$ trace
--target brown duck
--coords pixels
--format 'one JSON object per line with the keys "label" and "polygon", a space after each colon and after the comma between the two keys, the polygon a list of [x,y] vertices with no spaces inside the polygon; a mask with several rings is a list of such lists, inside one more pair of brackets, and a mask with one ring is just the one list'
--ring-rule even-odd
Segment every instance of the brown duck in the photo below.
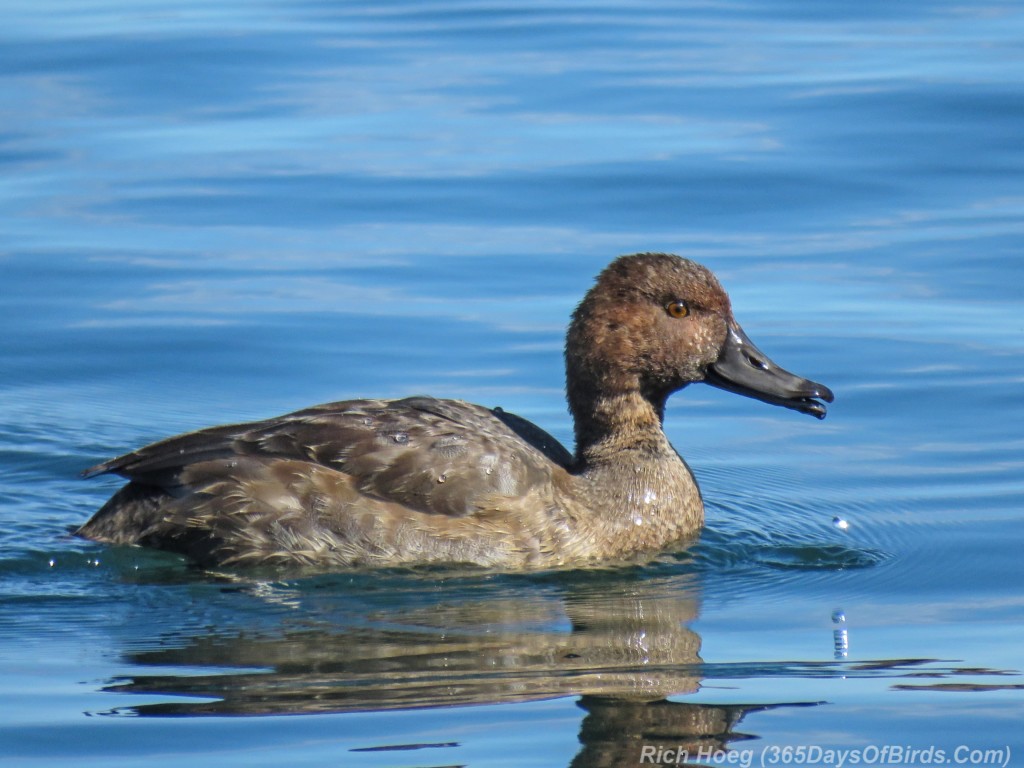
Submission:
{"label": "brown duck", "polygon": [[510,413],[460,401],[418,397],[396,400],[352,400],[321,405],[264,421],[214,427],[167,439],[85,470],[84,477],[113,472],[130,480],[76,534],[111,544],[134,544],[178,552],[205,566],[296,565],[330,569],[464,563],[507,570],[577,567],[653,554],[691,542],[703,524],[703,500],[691,471],[670,444],[661,426],[668,395],[697,381],[823,418],[834,395],[827,387],[781,370],[750,341],[733,317],[729,298],[712,273],[701,265],[673,255],[645,253],[618,258],[601,273],[572,316],[565,348],[568,404],[575,422],[575,456],[536,425]]}

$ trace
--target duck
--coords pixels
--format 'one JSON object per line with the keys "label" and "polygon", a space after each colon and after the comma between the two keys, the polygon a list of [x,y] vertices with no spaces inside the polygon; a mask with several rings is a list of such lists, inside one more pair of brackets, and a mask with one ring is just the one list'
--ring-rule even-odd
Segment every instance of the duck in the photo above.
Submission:
{"label": "duck", "polygon": [[512,413],[459,400],[417,396],[400,399],[356,399],[318,405],[267,420],[211,427],[171,437],[85,469],[83,477],[113,474],[129,480],[74,534],[100,543],[154,548],[177,553],[199,567],[293,566],[329,570],[435,566],[524,571],[582,568],[648,559],[668,550],[682,550],[696,540],[704,522],[704,503],[695,476],[663,431],[666,401],[675,392],[699,382],[822,419],[835,396],[828,387],[781,369],[752,342],[734,318],[728,295],[709,268],[671,253],[639,253],[615,258],[599,275],[571,316],[565,342],[566,394],[574,426],[575,452],[571,452],[538,425]]}

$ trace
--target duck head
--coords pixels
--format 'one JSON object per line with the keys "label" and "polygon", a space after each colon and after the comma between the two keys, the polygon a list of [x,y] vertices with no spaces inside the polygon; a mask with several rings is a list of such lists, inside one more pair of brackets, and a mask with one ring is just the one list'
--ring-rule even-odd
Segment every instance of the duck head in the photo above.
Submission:
{"label": "duck head", "polygon": [[626,393],[640,393],[662,416],[666,397],[690,383],[702,381],[716,387],[821,418],[826,415],[826,403],[833,402],[833,394],[826,386],[792,374],[776,364],[751,341],[733,316],[729,297],[711,272],[700,264],[674,255],[647,253],[616,258],[600,275],[574,313],[565,345],[570,408],[578,419],[582,412],[592,411],[596,403]]}

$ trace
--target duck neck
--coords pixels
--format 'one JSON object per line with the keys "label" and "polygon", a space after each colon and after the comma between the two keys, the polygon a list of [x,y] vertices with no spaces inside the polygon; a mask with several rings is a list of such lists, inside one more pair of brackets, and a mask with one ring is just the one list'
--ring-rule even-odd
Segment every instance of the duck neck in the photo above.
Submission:
{"label": "duck neck", "polygon": [[596,522],[593,535],[606,538],[612,548],[621,553],[658,550],[692,536],[703,524],[703,506],[699,489],[690,470],[671,445],[662,429],[664,399],[646,398],[640,391],[620,392],[614,395],[598,396],[586,401],[577,398],[570,405],[576,419],[576,454],[577,476],[584,484],[586,497]]}
{"label": "duck neck", "polygon": [[638,389],[619,391],[612,394],[599,392],[587,393],[576,391],[570,401],[570,410],[574,418],[577,464],[583,471],[623,461],[623,457],[661,459],[668,456],[679,460],[662,429],[665,398],[647,398]]}

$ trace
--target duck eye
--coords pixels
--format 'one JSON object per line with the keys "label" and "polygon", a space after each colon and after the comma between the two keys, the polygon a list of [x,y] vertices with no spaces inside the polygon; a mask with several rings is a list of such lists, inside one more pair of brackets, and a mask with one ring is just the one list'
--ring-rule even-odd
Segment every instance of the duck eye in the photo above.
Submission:
{"label": "duck eye", "polygon": [[681,300],[673,300],[668,303],[665,308],[669,315],[674,318],[683,318],[689,315],[689,308],[686,302]]}

